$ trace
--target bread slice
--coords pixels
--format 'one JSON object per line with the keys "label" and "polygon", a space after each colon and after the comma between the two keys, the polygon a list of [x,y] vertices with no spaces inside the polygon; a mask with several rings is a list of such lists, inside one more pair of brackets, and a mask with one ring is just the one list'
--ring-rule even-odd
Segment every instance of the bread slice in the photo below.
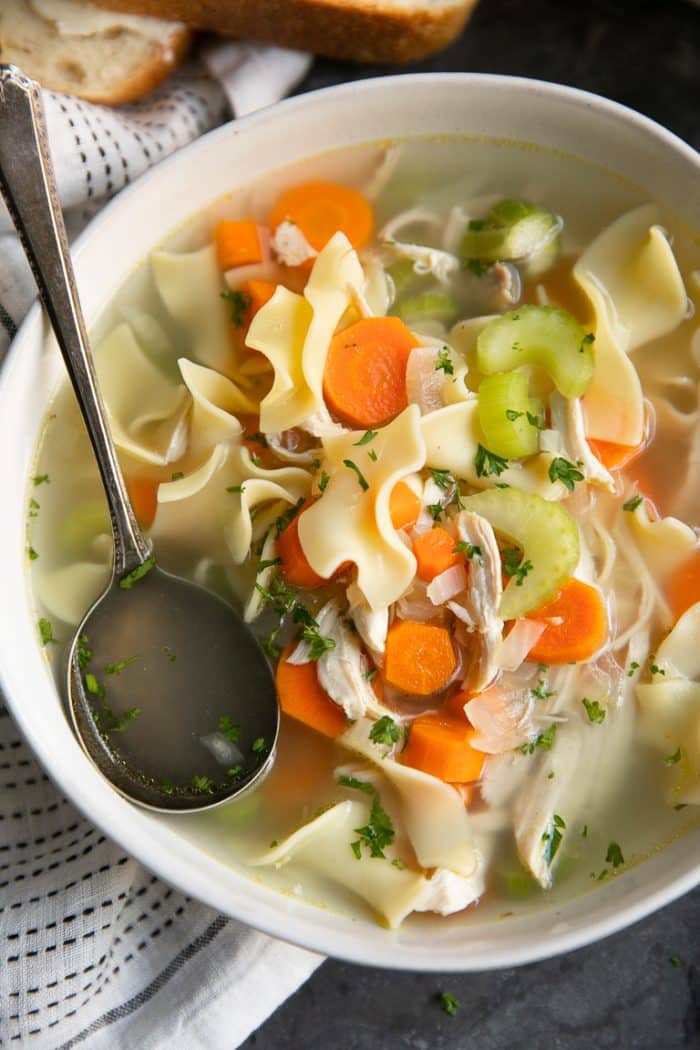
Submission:
{"label": "bread slice", "polygon": [[253,39],[311,51],[328,57],[368,62],[400,63],[420,59],[445,47],[456,38],[478,0],[92,0],[102,8],[147,14],[180,20],[192,26],[246,39]]}
{"label": "bread slice", "polygon": [[178,65],[189,45],[191,34],[187,27],[178,22],[102,12],[84,0],[0,0],[0,61],[17,65],[25,74],[39,81],[44,87],[106,105],[117,105],[135,100],[159,84]]}

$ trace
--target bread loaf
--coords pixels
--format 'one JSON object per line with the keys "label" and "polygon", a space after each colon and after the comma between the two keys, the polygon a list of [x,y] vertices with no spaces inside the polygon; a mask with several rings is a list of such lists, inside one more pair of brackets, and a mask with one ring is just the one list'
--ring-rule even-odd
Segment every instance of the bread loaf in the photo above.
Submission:
{"label": "bread loaf", "polygon": [[0,0],[0,61],[17,65],[27,75],[39,81],[44,87],[63,93],[76,95],[93,102],[112,105],[133,101],[159,84],[177,66],[187,50],[191,35],[188,28],[176,21],[100,11],[86,0]]}
{"label": "bread loaf", "polygon": [[398,63],[420,59],[447,46],[460,32],[477,0],[94,0],[101,8],[177,19],[195,27],[245,39],[253,39],[311,51],[329,57],[367,62]]}

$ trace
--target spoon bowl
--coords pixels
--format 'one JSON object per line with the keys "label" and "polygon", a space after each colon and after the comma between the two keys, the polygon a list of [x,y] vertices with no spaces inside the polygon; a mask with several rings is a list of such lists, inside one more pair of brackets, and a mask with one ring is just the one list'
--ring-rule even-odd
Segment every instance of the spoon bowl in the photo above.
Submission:
{"label": "spoon bowl", "polygon": [[182,811],[204,809],[234,798],[259,781],[272,766],[280,716],[270,668],[260,647],[239,616],[218,595],[157,569],[150,540],[143,535],[131,507],[98,385],[77,289],[51,161],[40,87],[11,65],[0,66],[0,187],[38,285],[39,294],[51,322],[88,431],[106,493],[114,538],[114,561],[111,585],[87,613],[69,650],[68,697],[73,724],[82,747],[103,775],[127,798],[153,809]]}

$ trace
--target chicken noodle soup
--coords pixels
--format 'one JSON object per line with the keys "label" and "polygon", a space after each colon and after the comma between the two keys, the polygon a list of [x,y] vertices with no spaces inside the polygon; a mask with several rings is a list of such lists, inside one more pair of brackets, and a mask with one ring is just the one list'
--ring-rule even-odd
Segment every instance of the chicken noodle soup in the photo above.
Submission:
{"label": "chicken noodle soup", "polygon": [[[188,820],[182,831],[196,841],[216,826],[219,857],[308,900],[397,926],[415,912],[490,916],[546,906],[614,877],[691,826],[700,802],[700,555],[698,551],[698,335],[693,313],[700,253],[692,234],[636,187],[572,158],[485,140],[452,139],[376,145],[317,158],[219,202],[179,231],[134,274],[100,320],[95,337],[97,368],[136,515],[153,537],[159,562],[236,600],[274,664],[283,718],[275,769],[262,787],[235,805]],[[63,387],[54,402],[29,490],[28,549],[42,640],[60,670],[61,645],[108,578],[111,554],[104,500],[70,392]],[[85,667],[98,715],[109,703],[109,673],[127,674],[137,654],[125,653],[111,669]],[[244,767],[229,760],[240,728],[224,718],[211,732],[222,744],[221,781],[234,783]],[[136,727],[140,711],[101,722],[111,747]],[[191,790],[163,770],[162,791]]]}

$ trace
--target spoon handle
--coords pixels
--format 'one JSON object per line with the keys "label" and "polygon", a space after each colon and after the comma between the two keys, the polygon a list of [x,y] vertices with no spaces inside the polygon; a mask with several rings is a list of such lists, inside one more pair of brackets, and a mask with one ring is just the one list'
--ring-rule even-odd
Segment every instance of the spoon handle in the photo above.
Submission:
{"label": "spoon handle", "polygon": [[137,567],[149,557],[152,547],[139,528],[132,510],[109,428],[106,411],[99,389],[79,299],[50,153],[40,86],[11,65],[0,65],[0,189],[18,233],[60,348],[94,449],[109,505],[115,544],[114,569],[116,575],[121,576]]}

